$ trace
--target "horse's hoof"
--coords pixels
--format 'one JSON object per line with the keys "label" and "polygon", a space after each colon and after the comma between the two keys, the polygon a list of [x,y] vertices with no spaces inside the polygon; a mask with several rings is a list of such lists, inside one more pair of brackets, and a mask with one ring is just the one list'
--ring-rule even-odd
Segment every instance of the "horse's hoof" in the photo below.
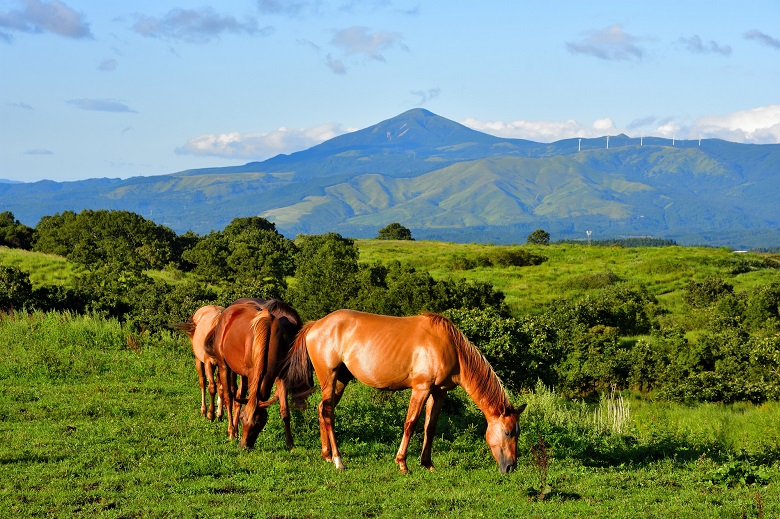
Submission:
{"label": "horse's hoof", "polygon": [[340,457],[337,456],[333,458],[333,462],[335,466],[338,470],[344,470],[345,466],[342,461]]}

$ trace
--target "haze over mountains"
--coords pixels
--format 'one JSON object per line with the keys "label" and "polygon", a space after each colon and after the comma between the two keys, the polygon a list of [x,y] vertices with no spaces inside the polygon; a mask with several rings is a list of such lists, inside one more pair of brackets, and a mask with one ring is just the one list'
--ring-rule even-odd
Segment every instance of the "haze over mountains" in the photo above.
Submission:
{"label": "haze over mountains", "polygon": [[414,109],[365,129],[340,136],[306,150],[240,166],[192,170],[164,175],[124,179],[95,179],[73,182],[0,183],[0,210],[10,210],[21,222],[34,227],[41,217],[66,210],[121,209],[134,212],[181,233],[191,229],[201,234],[224,228],[233,218],[258,214],[274,222],[283,234],[338,232],[347,237],[375,237],[379,228],[396,221],[411,229],[414,237],[466,242],[524,243],[528,234],[539,227],[551,233],[553,240],[585,238],[588,229],[595,239],[634,236],[669,238],[683,244],[706,244],[739,248],[780,246],[780,145],[739,144],[715,139],[674,141],[667,139],[612,136],[596,139],[571,139],[548,143],[496,137],[471,129],[422,109]]}

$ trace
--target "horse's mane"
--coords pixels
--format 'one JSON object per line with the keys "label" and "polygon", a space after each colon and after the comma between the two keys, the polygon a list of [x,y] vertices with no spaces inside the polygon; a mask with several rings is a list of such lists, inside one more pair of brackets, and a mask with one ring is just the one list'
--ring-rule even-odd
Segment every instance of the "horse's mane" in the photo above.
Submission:
{"label": "horse's mane", "polygon": [[513,408],[505,389],[501,381],[489,363],[478,349],[447,317],[437,314],[429,313],[424,315],[430,319],[432,325],[443,328],[452,341],[456,349],[461,367],[460,373],[461,379],[461,386],[472,388],[475,394],[483,404],[499,414],[505,414]]}

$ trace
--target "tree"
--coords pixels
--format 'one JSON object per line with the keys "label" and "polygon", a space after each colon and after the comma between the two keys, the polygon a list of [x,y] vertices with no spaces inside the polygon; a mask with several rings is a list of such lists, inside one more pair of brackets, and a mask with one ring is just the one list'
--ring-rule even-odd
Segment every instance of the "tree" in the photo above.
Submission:
{"label": "tree", "polygon": [[182,253],[182,260],[195,265],[193,272],[207,280],[215,282],[232,281],[252,281],[258,283],[264,281],[282,286],[286,277],[293,274],[297,248],[293,242],[279,233],[272,222],[260,217],[235,218],[223,231],[213,231],[199,240],[190,248]]}
{"label": "tree", "polygon": [[545,245],[549,245],[550,241],[550,234],[542,229],[537,229],[530,234],[527,238],[527,244]]}
{"label": "tree", "polygon": [[288,299],[305,320],[318,319],[333,311],[347,306],[347,302],[355,296],[359,287],[357,280],[359,252],[352,239],[343,238],[339,233],[330,233],[323,235],[302,235],[298,237],[298,263],[295,273],[295,283],[288,291]]}
{"label": "tree", "polygon": [[410,230],[399,223],[395,222],[386,226],[378,231],[378,239],[383,240],[413,240]]}
{"label": "tree", "polygon": [[16,267],[12,267],[0,266],[0,310],[5,311],[22,308],[31,301],[33,293],[32,284],[29,279],[29,274]]}
{"label": "tree", "polygon": [[32,249],[32,242],[34,233],[33,229],[19,222],[10,211],[0,212],[0,246],[7,246],[13,248],[28,250]]}
{"label": "tree", "polygon": [[172,230],[164,226],[160,226],[134,213],[126,211],[85,210],[78,214],[71,211],[42,218],[36,228],[36,238],[34,249],[41,252],[61,255],[89,269],[95,269],[110,264],[114,269],[140,271],[147,269],[161,269],[176,259],[174,255],[176,236]]}

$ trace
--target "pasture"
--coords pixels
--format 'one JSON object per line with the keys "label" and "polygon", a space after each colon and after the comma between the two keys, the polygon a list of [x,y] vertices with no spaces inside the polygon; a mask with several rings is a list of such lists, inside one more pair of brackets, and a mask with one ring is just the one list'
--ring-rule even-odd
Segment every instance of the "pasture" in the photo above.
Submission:
{"label": "pasture", "polygon": [[210,422],[199,416],[200,400],[191,348],[184,334],[131,335],[118,322],[95,317],[36,313],[1,316],[0,334],[6,349],[0,369],[0,517],[90,517],[123,518],[160,517],[518,517],[701,518],[780,517],[780,407],[779,403],[685,406],[628,395],[590,403],[564,400],[543,386],[510,396],[515,403],[529,403],[520,420],[518,470],[500,475],[484,438],[485,418],[460,389],[450,393],[441,415],[432,456],[437,469],[432,473],[417,465],[422,440],[419,425],[410,447],[410,474],[400,474],[394,461],[410,392],[379,393],[353,382],[347,389],[336,414],[337,433],[347,469],[342,472],[320,459],[315,393],[307,410],[292,412],[295,449],[287,451],[277,405],[269,409],[269,422],[251,452],[227,440],[226,422]]}

